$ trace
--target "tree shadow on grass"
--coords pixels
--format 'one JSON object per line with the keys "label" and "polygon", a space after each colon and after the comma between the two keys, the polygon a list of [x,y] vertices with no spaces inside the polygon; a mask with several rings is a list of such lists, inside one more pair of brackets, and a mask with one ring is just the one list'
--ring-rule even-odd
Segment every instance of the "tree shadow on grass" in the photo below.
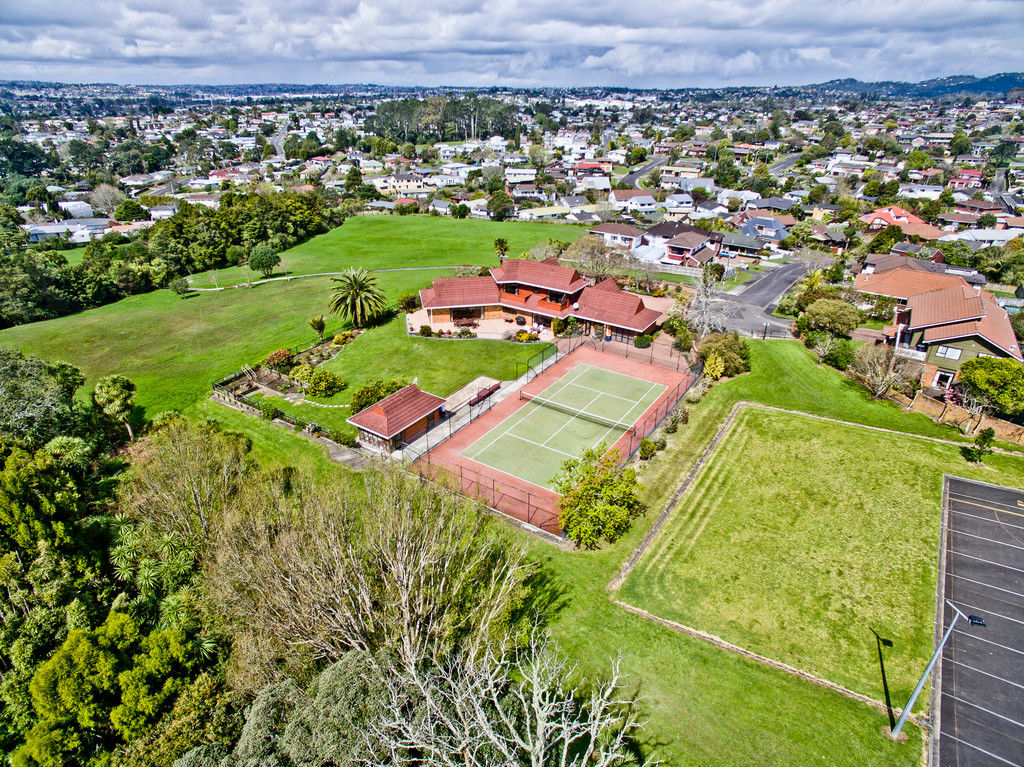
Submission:
{"label": "tree shadow on grass", "polygon": [[525,596],[512,615],[513,623],[527,621],[541,628],[547,627],[552,621],[568,604],[567,589],[559,583],[551,571],[540,564],[535,571],[524,581]]}

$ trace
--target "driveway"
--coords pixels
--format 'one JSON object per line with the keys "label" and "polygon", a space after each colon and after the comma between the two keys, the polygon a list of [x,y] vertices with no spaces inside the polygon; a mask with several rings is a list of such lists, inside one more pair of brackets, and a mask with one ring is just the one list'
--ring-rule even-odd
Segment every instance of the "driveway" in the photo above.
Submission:
{"label": "driveway", "polygon": [[801,155],[800,153],[795,153],[786,156],[778,160],[769,166],[769,172],[776,176],[780,175],[786,171],[794,165]]}

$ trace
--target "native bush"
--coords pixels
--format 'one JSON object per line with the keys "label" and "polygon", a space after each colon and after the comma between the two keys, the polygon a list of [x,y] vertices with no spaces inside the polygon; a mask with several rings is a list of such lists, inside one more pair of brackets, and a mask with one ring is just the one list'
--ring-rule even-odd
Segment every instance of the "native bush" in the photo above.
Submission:
{"label": "native bush", "polygon": [[749,371],[750,367],[749,363],[750,353],[746,341],[740,338],[738,334],[718,333],[713,333],[703,339],[698,349],[698,356],[706,365],[709,357],[714,354],[721,360],[722,368],[720,375],[731,377]]}
{"label": "native bush", "polygon": [[653,341],[653,337],[645,334],[641,334],[634,339],[634,343],[635,347],[641,349],[650,347]]}
{"label": "native bush", "polygon": [[315,397],[329,397],[343,390],[347,387],[347,383],[336,374],[327,370],[318,368],[311,371],[307,376],[305,380],[305,391],[307,395]]}
{"label": "native bush", "polygon": [[389,395],[409,385],[408,378],[397,378],[379,379],[356,390],[350,401],[352,413],[356,413],[374,404]]}

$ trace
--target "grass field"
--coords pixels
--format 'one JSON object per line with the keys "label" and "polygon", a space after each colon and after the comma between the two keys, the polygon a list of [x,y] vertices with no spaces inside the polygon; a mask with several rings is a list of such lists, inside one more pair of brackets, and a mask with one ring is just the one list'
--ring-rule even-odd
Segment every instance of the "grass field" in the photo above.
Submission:
{"label": "grass field", "polygon": [[547,488],[565,461],[579,457],[582,452],[602,444],[612,446],[665,390],[663,385],[587,365],[581,363],[537,395],[545,400],[607,421],[600,423],[535,402],[527,403],[466,448],[461,454],[469,459]]}
{"label": "grass field", "polygon": [[[539,222],[504,222],[424,216],[359,216],[350,219],[341,226],[281,253],[282,263],[273,276],[337,271],[353,267],[372,269],[425,268],[470,264],[496,267],[497,257],[493,244],[494,238],[503,237],[509,241],[509,255],[513,257],[548,239],[570,242],[585,234],[585,227]],[[255,276],[247,267],[233,267],[196,274],[190,282],[195,287],[214,287],[247,282]]]}
{"label": "grass field", "polygon": [[[0,345],[15,347],[29,353],[78,365],[91,381],[113,371],[125,374],[138,385],[137,402],[148,417],[167,408],[184,409],[208,395],[210,383],[238,369],[243,364],[256,362],[275,349],[315,343],[316,338],[306,324],[310,316],[326,314],[329,334],[342,330],[343,322],[325,313],[331,281],[325,277],[206,293],[196,293],[183,300],[167,289],[137,296],[78,314],[0,331]],[[427,285],[430,277],[418,272],[392,272],[379,276],[389,299]]]}
{"label": "grass field", "polygon": [[[333,397],[318,401],[329,405],[347,405],[356,389],[376,379],[399,376],[415,379],[422,389],[444,397],[480,376],[507,379],[515,378],[517,362],[526,362],[545,348],[547,344],[512,344],[504,341],[477,339],[449,340],[409,336],[405,331],[404,320],[400,317],[386,325],[365,331],[343,349],[340,354],[322,366],[339,375],[349,384],[348,388]],[[275,397],[266,398],[284,411],[332,430],[354,435],[356,430],[345,421],[352,413],[349,407],[324,408],[308,402],[296,405]]]}
{"label": "grass field", "polygon": [[754,277],[757,272],[744,270],[738,270],[731,278],[720,283],[716,286],[719,291],[728,291],[745,283]]}
{"label": "grass field", "polygon": [[947,471],[978,473],[989,481],[1018,485],[1024,482],[1024,462],[1014,459],[990,460],[993,470],[971,470],[954,447],[793,415],[750,409],[741,412],[729,436],[719,445],[704,471],[622,589],[623,599],[661,616],[713,633],[733,643],[829,679],[880,700],[883,695],[872,627],[895,644],[886,654],[890,688],[896,701],[906,700],[932,651],[942,474]]}

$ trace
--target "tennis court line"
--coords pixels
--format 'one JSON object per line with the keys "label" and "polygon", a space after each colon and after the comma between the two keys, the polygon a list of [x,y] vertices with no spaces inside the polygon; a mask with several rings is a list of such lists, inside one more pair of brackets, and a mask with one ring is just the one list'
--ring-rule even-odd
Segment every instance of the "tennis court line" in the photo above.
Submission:
{"label": "tennis court line", "polygon": [[1024,546],[997,540],[965,532],[961,530],[955,530],[951,531],[955,534],[974,538],[996,544],[1005,546],[1024,551]]}
{"label": "tennis court line", "polygon": [[1011,528],[1019,530],[1024,530],[1024,526],[1010,524],[994,517],[986,516],[982,516],[955,509],[951,507],[951,511],[956,514],[999,525],[1000,527],[1007,528]]}
{"label": "tennis court line", "polygon": [[[466,457],[475,460],[474,456],[479,454],[487,449],[504,436],[511,433],[511,431],[536,411],[536,406],[523,414],[516,420],[507,426],[501,432],[502,426],[506,425],[504,420],[494,427],[493,431],[500,432],[490,440],[491,441],[479,448],[471,456],[468,451],[476,445],[476,442],[465,449],[461,454]],[[563,384],[563,388],[585,372],[579,369],[587,366],[580,364],[571,372],[576,373],[572,379],[566,380],[568,376],[564,377],[550,386],[555,386],[559,384]],[[512,412],[505,420],[510,420],[516,416],[518,412]],[[561,387],[558,391],[562,391]]]}
{"label": "tennis court line", "polygon": [[[573,414],[569,418],[565,423],[554,432],[550,434],[543,444],[543,446],[547,446],[548,441],[552,439],[559,433],[572,423],[579,418],[583,420],[580,416]],[[585,407],[580,409],[580,413],[589,413],[588,409],[593,403],[599,399],[602,393],[598,392]]]}
{"label": "tennis court line", "polygon": [[[617,395],[578,383],[573,382],[571,385],[584,389],[627,401],[635,404],[635,400],[628,397]],[[641,381],[649,383],[649,382],[642,379],[631,376],[622,376],[625,378],[630,378],[634,380]]]}
{"label": "tennis court line", "polygon": [[[600,440],[590,447],[592,449],[603,442],[614,429],[615,428],[607,430],[604,435],[600,438]],[[663,390],[668,387],[665,387],[660,384],[655,383],[645,392],[642,398],[646,398],[649,393],[656,387],[660,386]],[[624,417],[628,417],[630,412],[640,405],[642,402],[636,402],[624,416]],[[631,428],[635,427],[636,422],[635,418],[632,426],[623,431],[624,435]],[[644,405],[644,411],[651,406],[654,402]]]}

